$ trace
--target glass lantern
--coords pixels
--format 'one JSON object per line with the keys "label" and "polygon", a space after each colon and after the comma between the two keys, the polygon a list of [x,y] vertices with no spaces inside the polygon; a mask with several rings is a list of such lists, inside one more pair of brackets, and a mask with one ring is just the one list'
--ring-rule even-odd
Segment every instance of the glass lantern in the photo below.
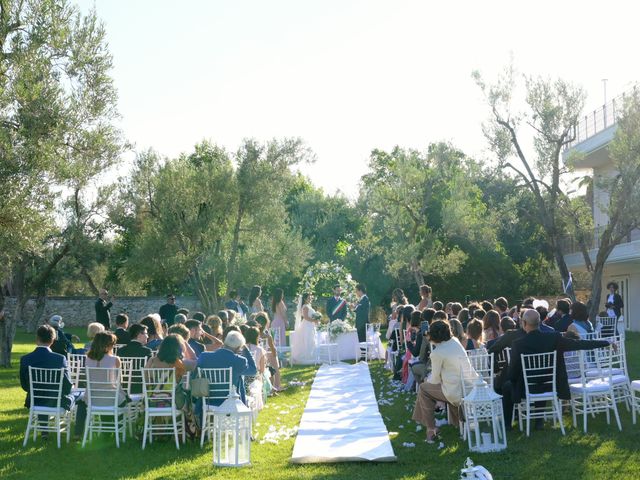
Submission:
{"label": "glass lantern", "polygon": [[213,465],[218,466],[227,466],[236,467],[250,465],[250,459],[252,424],[252,411],[241,402],[238,394],[234,391],[213,413]]}
{"label": "glass lantern", "polygon": [[480,377],[475,382],[473,389],[464,399],[465,427],[470,451],[483,453],[500,451],[506,449],[507,443],[505,425],[501,396],[495,393],[493,389]]}

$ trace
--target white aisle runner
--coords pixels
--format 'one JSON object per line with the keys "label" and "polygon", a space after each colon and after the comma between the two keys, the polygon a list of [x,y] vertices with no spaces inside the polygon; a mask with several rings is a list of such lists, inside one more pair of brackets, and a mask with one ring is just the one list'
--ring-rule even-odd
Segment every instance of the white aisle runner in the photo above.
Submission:
{"label": "white aisle runner", "polygon": [[293,463],[316,463],[362,461],[371,461],[388,462],[397,460],[390,442],[388,432],[380,414],[368,366],[365,362],[352,365],[342,363],[321,366],[317,373],[300,423],[291,461]]}

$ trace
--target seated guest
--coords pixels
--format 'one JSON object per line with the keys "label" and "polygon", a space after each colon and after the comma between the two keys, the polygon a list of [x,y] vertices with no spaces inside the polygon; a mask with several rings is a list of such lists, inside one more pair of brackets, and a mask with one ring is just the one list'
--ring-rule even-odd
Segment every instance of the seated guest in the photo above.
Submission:
{"label": "seated guest", "polygon": [[156,356],[151,357],[146,363],[145,368],[173,368],[175,371],[177,384],[182,378],[188,371],[194,371],[196,367],[196,361],[185,358],[187,344],[181,336],[176,334],[169,334],[161,343]]}
{"label": "seated guest", "polygon": [[189,344],[196,354],[198,358],[205,350],[205,345],[201,341],[204,332],[202,328],[202,324],[201,321],[194,319],[190,319],[184,324],[189,330],[189,337],[188,342]]}
{"label": "seated guest", "polygon": [[222,327],[223,331],[229,324],[229,316],[227,312],[227,310],[220,310],[217,314],[218,318],[220,318],[222,323]]}
{"label": "seated guest", "polygon": [[141,320],[139,324],[146,326],[147,330],[148,338],[146,346],[152,350],[157,350],[164,337],[161,323],[159,319],[153,315],[148,315]]}
{"label": "seated guest", "polygon": [[486,314],[486,312],[484,309],[480,308],[476,308],[473,312],[472,318],[475,319],[480,320],[478,321],[482,322]]}
{"label": "seated guest", "polygon": [[[257,374],[257,369],[254,360],[246,346],[244,337],[238,332],[229,330],[224,340],[224,347],[213,352],[204,352],[199,358],[197,364],[197,368],[232,368],[232,384],[237,390],[243,402],[246,404],[246,397],[243,379],[244,375],[252,376]],[[224,400],[211,400],[210,405],[220,405]],[[199,401],[196,410],[200,415],[202,411],[202,406]]]}
{"label": "seated guest", "polygon": [[197,361],[198,356],[197,355],[189,343],[190,336],[190,332],[186,325],[182,323],[177,322],[168,329],[168,334],[175,334],[180,336],[185,342],[184,348],[185,354],[185,358],[190,360]]}
{"label": "seated guest", "polygon": [[453,317],[453,318],[457,318],[461,310],[463,309],[462,304],[459,303],[459,302],[455,302],[451,304],[451,313]]}
{"label": "seated guest", "polygon": [[501,318],[503,317],[508,316],[509,307],[507,299],[504,297],[500,297],[495,300],[495,306]]}
{"label": "seated guest", "polygon": [[558,332],[566,332],[569,326],[573,320],[570,314],[571,304],[567,299],[559,299],[556,303],[556,314],[545,322],[547,325],[553,328]]}
{"label": "seated guest", "polygon": [[440,320],[448,321],[449,318],[447,314],[442,310],[438,310],[434,313],[433,317],[433,321]]}
{"label": "seated guest", "polygon": [[507,316],[501,318],[500,323],[499,334],[496,338],[492,340],[487,342],[486,348],[489,349],[497,342],[499,338],[503,336],[507,331],[514,330],[517,328],[515,322],[511,317]]}
{"label": "seated guest", "polygon": [[577,301],[570,306],[570,315],[572,322],[567,328],[567,332],[571,331],[577,334],[584,339],[587,334],[594,333],[594,328],[589,319],[587,306],[584,303]]}
{"label": "seated guest", "polygon": [[203,324],[206,318],[205,314],[203,312],[197,311],[196,313],[195,311],[191,317],[191,319],[200,321]]}
{"label": "seated guest", "polygon": [[487,300],[485,300],[481,302],[481,308],[486,312],[488,312],[495,309],[492,303]]}
{"label": "seated guest", "polygon": [[473,350],[482,348],[484,346],[483,339],[483,335],[484,331],[482,322],[478,319],[474,319],[469,322],[467,329],[467,336],[468,338],[466,346],[466,350]]}
{"label": "seated guest", "polygon": [[63,331],[64,325],[61,315],[52,315],[48,321],[48,324],[56,331],[56,338],[51,346],[51,350],[66,357],[67,353],[73,353],[74,347],[72,343],[72,339],[74,336],[67,334]]}
{"label": "seated guest", "polygon": [[148,337],[147,327],[141,323],[131,325],[128,332],[130,336],[131,340],[127,345],[118,350],[118,357],[133,357],[137,358],[146,357],[151,357],[153,353],[151,349],[146,346]]}
{"label": "seated guest", "polygon": [[129,323],[128,316],[123,313],[119,313],[115,318],[116,327],[115,334],[117,338],[117,345],[124,345],[128,344],[131,339],[128,331]]}
{"label": "seated guest", "polygon": [[422,334],[428,331],[429,325],[433,322],[433,318],[436,312],[433,308],[424,308],[421,313],[421,318],[420,329]]}
{"label": "seated guest", "polygon": [[483,319],[484,338],[486,342],[494,340],[500,335],[500,314],[495,310],[488,310]]}
{"label": "seated guest", "polygon": [[[528,309],[522,314],[522,327],[526,335],[512,344],[511,363],[508,368],[507,380],[502,387],[504,416],[507,429],[511,429],[513,405],[519,403],[525,395],[525,388],[520,355],[527,354],[543,353],[557,351],[556,378],[556,388],[558,396],[561,400],[571,400],[564,359],[564,351],[585,350],[603,347],[609,347],[610,343],[605,340],[573,340],[558,333],[546,334],[540,331],[540,315],[535,309]],[[534,391],[531,393],[543,393],[548,386],[541,386],[540,391]],[[542,422],[536,421],[536,427],[540,426]]]}
{"label": "seated guest", "polygon": [[450,324],[453,337],[457,339],[461,344],[461,345],[466,346],[467,338],[462,324],[457,318],[453,318],[449,320],[449,324]]}
{"label": "seated guest", "polygon": [[447,402],[453,423],[457,427],[459,420],[458,408],[461,402],[462,396],[461,372],[464,372],[465,378],[473,376],[473,370],[463,347],[457,339],[452,338],[449,323],[442,321],[433,321],[428,332],[429,340],[437,346],[430,354],[431,368],[431,375],[420,385],[412,417],[415,421],[427,427],[427,442],[432,443],[436,440],[438,433],[435,426],[434,410],[437,402]]}
{"label": "seated guest", "polygon": [[222,341],[222,335],[223,331],[222,326],[222,320],[216,315],[210,315],[205,322],[211,330],[211,334]]}
{"label": "seated guest", "polygon": [[[87,353],[87,357],[85,361],[86,367],[120,369],[121,365],[121,361],[118,357],[113,355],[113,348],[115,347],[117,339],[113,333],[107,331],[97,333],[93,340],[91,348]],[[106,372],[101,372],[101,374],[93,378],[93,380],[100,383],[100,389],[104,388],[104,383],[109,381]],[[127,402],[127,395],[121,386],[117,393],[119,406]],[[104,403],[96,406],[109,406],[113,404],[113,400],[102,398],[97,401]],[[114,383],[113,387],[115,391],[116,386]]]}
{"label": "seated guest", "polygon": [[458,320],[462,323],[464,329],[466,330],[468,323],[470,320],[470,313],[468,308],[464,308],[462,309],[461,309],[457,316]]}
{"label": "seated guest", "polygon": [[432,308],[437,311],[445,309],[444,308],[444,304],[440,301],[436,301],[432,303]]}
{"label": "seated guest", "polygon": [[178,313],[174,318],[174,320],[173,324],[169,329],[173,326],[177,324],[185,324],[187,320],[187,316],[186,315],[182,313]]}
{"label": "seated guest", "polygon": [[89,340],[84,346],[85,351],[87,351],[91,348],[91,344],[94,338],[97,333],[105,331],[104,327],[101,323],[97,322],[93,322],[88,325],[87,330],[87,336]]}
{"label": "seated guest", "polygon": [[[30,408],[30,398],[29,367],[57,369],[65,368],[63,375],[63,382],[61,396],[61,407],[67,410],[71,409],[74,403],[74,396],[71,394],[72,384],[67,367],[67,358],[60,354],[52,352],[50,347],[54,342],[58,334],[53,327],[49,325],[41,325],[36,332],[36,347],[34,351],[21,357],[20,362],[20,371],[19,371],[21,387],[27,394],[25,401],[25,407]],[[43,399],[39,406],[55,406],[56,400],[52,399],[49,401]]]}
{"label": "seated guest", "polygon": [[420,335],[420,328],[422,320],[422,313],[418,309],[412,312],[410,320],[410,326],[408,330],[409,334],[406,339],[407,347],[412,357],[418,357],[419,355],[424,335]]}

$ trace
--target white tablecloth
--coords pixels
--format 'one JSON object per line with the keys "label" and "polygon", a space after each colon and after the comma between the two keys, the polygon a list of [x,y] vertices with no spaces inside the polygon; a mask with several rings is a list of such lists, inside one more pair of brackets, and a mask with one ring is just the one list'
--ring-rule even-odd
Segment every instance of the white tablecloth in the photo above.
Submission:
{"label": "white tablecloth", "polygon": [[[356,331],[344,333],[337,336],[331,343],[337,343],[337,360],[354,360],[357,355],[359,347],[358,336]],[[376,353],[373,349],[370,349],[370,359],[385,359],[385,354],[384,347],[380,338],[379,334],[377,334],[378,348]],[[295,331],[289,332],[290,344],[294,341]],[[326,339],[328,332],[319,332],[318,335]]]}

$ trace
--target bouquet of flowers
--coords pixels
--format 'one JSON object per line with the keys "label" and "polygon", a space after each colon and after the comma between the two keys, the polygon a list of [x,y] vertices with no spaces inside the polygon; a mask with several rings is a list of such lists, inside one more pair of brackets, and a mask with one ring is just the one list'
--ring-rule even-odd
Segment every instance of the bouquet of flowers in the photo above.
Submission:
{"label": "bouquet of flowers", "polygon": [[345,333],[351,332],[356,330],[348,322],[338,319],[321,327],[321,331],[325,331],[328,332],[330,338],[335,339],[339,335]]}
{"label": "bouquet of flowers", "polygon": [[319,312],[314,312],[312,316],[313,320],[318,321],[320,321],[322,318],[322,314]]}

